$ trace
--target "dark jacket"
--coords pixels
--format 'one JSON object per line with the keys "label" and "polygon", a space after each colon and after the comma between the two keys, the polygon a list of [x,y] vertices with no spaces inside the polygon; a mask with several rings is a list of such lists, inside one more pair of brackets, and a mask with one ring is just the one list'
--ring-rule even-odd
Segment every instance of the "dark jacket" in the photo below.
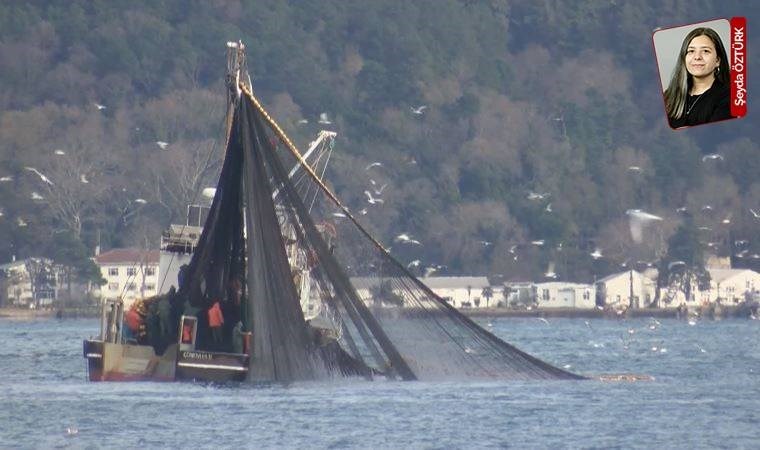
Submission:
{"label": "dark jacket", "polygon": [[710,89],[699,95],[689,95],[686,102],[684,114],[681,118],[669,118],[669,123],[672,128],[677,128],[702,124],[732,118],[730,114],[730,95],[729,88],[716,79]]}

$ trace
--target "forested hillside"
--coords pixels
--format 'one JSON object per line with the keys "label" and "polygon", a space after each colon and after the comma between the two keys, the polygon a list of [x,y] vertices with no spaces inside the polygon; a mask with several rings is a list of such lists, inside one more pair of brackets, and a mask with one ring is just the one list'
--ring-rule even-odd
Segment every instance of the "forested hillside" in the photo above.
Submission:
{"label": "forested hillside", "polygon": [[[681,131],[670,130],[665,119],[651,35],[654,29],[743,14],[751,25],[759,23],[758,8],[739,1],[675,0],[669,2],[457,0],[379,1],[69,0],[0,2],[0,261],[42,255],[71,262],[91,255],[98,241],[104,249],[123,246],[157,248],[160,232],[171,222],[184,221],[185,208],[203,188],[215,184],[223,149],[225,42],[243,40],[255,91],[300,148],[304,149],[320,129],[319,114],[326,113],[339,137],[327,179],[351,209],[369,208],[363,219],[380,239],[389,245],[403,232],[423,243],[394,250],[401,261],[421,260],[420,268],[438,266],[441,273],[501,274],[510,279],[540,279],[551,265],[560,280],[590,281],[620,268],[703,254],[736,255],[735,264],[760,264],[760,139],[750,91],[750,117]],[[632,239],[627,210],[639,209],[664,218],[646,229],[641,243]],[[372,187],[384,185],[382,204],[368,205],[364,192]],[[757,58],[749,58],[750,88],[756,85]],[[748,49],[760,48],[750,29]],[[724,159],[702,157],[717,153]]]}

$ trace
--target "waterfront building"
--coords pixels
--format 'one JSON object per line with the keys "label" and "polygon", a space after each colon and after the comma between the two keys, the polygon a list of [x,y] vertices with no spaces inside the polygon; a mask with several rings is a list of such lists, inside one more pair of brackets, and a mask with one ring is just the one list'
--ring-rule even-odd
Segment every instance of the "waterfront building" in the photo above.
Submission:
{"label": "waterfront building", "polygon": [[123,298],[126,310],[131,306],[135,299],[157,295],[159,287],[159,250],[145,250],[130,248],[113,249],[95,256],[94,261],[100,269],[102,276],[107,282],[95,292],[95,296],[100,297],[102,301],[110,299]]}
{"label": "waterfront building", "polygon": [[633,270],[627,271],[613,274],[596,281],[596,287],[599,303],[604,306],[608,306],[619,309],[631,307],[636,308],[648,307],[654,301],[656,292],[656,274],[646,274]]}
{"label": "waterfront building", "polygon": [[749,299],[754,295],[760,291],[760,274],[750,269],[741,269],[707,268],[710,275],[710,287],[703,299],[711,303],[732,304],[737,304]]}
{"label": "waterfront building", "polygon": [[539,308],[561,308],[594,309],[596,302],[596,289],[594,285],[587,284],[557,281],[551,282],[543,282],[533,284],[533,297],[536,303]]}

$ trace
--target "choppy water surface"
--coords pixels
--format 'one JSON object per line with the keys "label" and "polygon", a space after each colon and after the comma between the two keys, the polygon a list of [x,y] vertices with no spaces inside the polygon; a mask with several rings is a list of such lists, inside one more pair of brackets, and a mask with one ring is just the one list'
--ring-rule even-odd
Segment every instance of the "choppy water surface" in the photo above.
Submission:
{"label": "choppy water surface", "polygon": [[617,320],[550,319],[548,324],[536,319],[504,319],[481,320],[498,336],[551,363],[585,375],[628,372],[653,375],[654,382],[612,383],[595,381],[412,383],[382,381],[300,384],[288,387],[215,386],[185,383],[87,383],[81,340],[98,332],[96,319],[16,321],[0,320],[0,448],[507,448],[760,448],[760,321],[741,320],[689,323],[675,320]]}

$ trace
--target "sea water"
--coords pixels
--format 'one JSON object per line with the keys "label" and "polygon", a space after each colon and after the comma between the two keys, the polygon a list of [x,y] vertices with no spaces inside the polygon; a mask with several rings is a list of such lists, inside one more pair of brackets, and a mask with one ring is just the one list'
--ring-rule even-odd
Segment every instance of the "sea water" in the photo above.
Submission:
{"label": "sea water", "polygon": [[261,387],[182,383],[88,383],[81,340],[98,332],[96,319],[0,320],[0,448],[434,448],[760,448],[760,320],[697,321],[638,319],[548,319],[548,323],[535,319],[498,318],[478,321],[499,337],[552,364],[588,376],[612,373],[633,373],[654,376],[651,382],[562,381],[544,382],[406,382],[346,380],[330,382]]}

